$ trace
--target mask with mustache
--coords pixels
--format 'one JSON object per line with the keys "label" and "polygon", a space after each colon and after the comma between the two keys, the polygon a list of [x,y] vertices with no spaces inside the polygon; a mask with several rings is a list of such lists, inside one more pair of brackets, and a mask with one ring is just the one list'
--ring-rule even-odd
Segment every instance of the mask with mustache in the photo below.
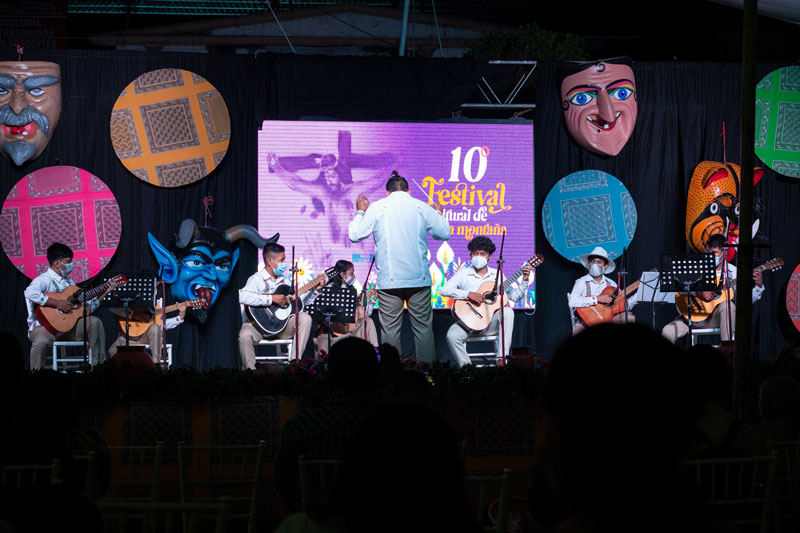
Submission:
{"label": "mask with mustache", "polygon": [[45,149],[59,120],[61,111],[61,102],[60,65],[48,62],[0,62],[0,151],[18,166],[39,156]]}

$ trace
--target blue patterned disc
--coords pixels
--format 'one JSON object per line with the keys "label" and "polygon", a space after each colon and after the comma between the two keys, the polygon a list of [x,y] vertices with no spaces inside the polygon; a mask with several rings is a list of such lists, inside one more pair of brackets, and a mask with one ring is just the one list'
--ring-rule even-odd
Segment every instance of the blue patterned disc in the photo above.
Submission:
{"label": "blue patterned disc", "polygon": [[613,260],[619,257],[630,244],[634,236],[637,223],[637,210],[631,194],[617,178],[600,170],[586,170],[573,173],[559,180],[547,195],[542,210],[542,226],[547,240],[558,253],[573,262],[580,262],[580,256],[590,252],[597,246],[602,246]]}

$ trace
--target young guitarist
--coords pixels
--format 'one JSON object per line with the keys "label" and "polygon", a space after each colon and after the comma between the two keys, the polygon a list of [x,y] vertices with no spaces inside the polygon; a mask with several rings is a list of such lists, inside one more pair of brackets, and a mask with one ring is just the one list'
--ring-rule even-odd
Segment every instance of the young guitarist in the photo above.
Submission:
{"label": "young guitarist", "polygon": [[[162,328],[153,318],[147,317],[143,320],[139,320],[140,316],[136,309],[128,309],[130,323],[143,321],[146,322],[153,320],[144,333],[137,335],[129,335],[129,343],[146,343],[150,350],[150,354],[154,364],[158,365],[161,360],[160,356],[162,348]],[[188,304],[184,302],[176,304],[177,309],[179,312],[178,316],[170,318],[166,318],[164,325],[166,330],[177,328],[184,320]],[[109,349],[109,356],[112,357],[117,353],[117,346],[126,346],[126,339],[124,330],[112,344]],[[162,299],[159,298],[156,305],[160,312],[162,305]],[[113,310],[117,312],[121,311],[123,320],[121,323],[124,328],[124,309]]]}
{"label": "young guitarist", "polygon": [[[601,293],[608,287],[617,287],[617,283],[604,275],[616,269],[614,261],[609,258],[605,249],[597,246],[591,253],[582,255],[579,259],[589,273],[577,279],[569,296],[569,306],[574,309],[589,307],[599,304],[610,305],[613,301],[613,296]],[[612,322],[619,323],[625,322],[625,313],[620,313],[613,317]],[[573,334],[582,331],[586,326],[578,321],[573,329]],[[628,310],[632,309],[636,302],[636,298],[628,298]],[[628,322],[634,322],[633,314],[628,314]]]}
{"label": "young guitarist", "polygon": [[[477,236],[468,243],[471,261],[469,265],[462,267],[438,292],[443,296],[458,299],[466,299],[476,305],[481,304],[484,299],[483,294],[476,292],[484,282],[496,280],[496,269],[487,266],[496,248],[494,244],[487,236]],[[466,350],[466,343],[471,334],[456,321],[449,329],[446,337],[449,348],[459,367],[470,364],[470,359]],[[510,349],[514,323],[514,310],[509,307],[503,307],[504,334],[505,344],[504,349],[507,356]],[[500,318],[499,313],[495,313],[488,327],[483,331],[471,333],[474,336],[488,334],[498,334],[500,326]],[[508,298],[513,301],[519,301],[524,295],[523,289],[514,286],[507,294]],[[523,268],[523,281],[527,283],[531,270],[530,265],[526,264]]]}
{"label": "young guitarist", "polygon": [[[377,348],[379,343],[376,327],[372,317],[374,300],[367,304],[366,319],[363,314],[363,301],[360,297],[357,303],[355,324],[343,324],[333,323],[331,341],[332,345],[343,339],[351,336],[364,339]],[[338,285],[336,286],[342,288],[350,287],[355,279],[353,263],[343,259],[336,262],[334,267],[340,272],[338,276],[329,283]],[[322,350],[328,351],[328,338],[325,324],[321,323],[314,338],[315,351],[317,354]],[[353,330],[347,327],[353,325]]]}
{"label": "young guitarist", "polygon": [[[249,278],[245,285],[239,292],[239,301],[241,305],[266,307],[273,304],[286,305],[291,302],[290,296],[279,294],[273,294],[280,285],[291,285],[291,277],[286,277],[287,271],[285,248],[277,243],[268,243],[263,249],[264,269],[258,271]],[[240,356],[245,369],[255,369],[255,354],[254,345],[261,340],[266,338],[249,321],[245,321],[240,330],[238,338]],[[299,350],[301,356],[310,336],[312,320],[310,315],[301,311],[297,317]],[[284,329],[277,334],[269,338],[289,339],[295,335],[295,316],[291,314]],[[323,277],[320,283],[324,283]]]}
{"label": "young guitarist", "polygon": [[[37,306],[57,309],[62,313],[80,313],[79,306],[66,299],[59,299],[46,294],[60,293],[76,283],[69,277],[73,269],[73,251],[66,245],[57,242],[50,245],[47,250],[49,269],[33,279],[24,292],[24,296],[31,304],[31,311],[27,319],[29,336],[32,345],[30,353],[30,366],[31,370],[44,368],[46,355],[51,349],[56,337],[41,324],[34,311]],[[97,317],[90,316],[86,329],[92,354],[92,364],[96,365],[103,361],[105,349],[105,335],[102,323]],[[69,331],[59,336],[59,340],[83,340],[84,328],[82,316]],[[109,282],[107,290],[97,298],[88,303],[90,314],[98,307],[101,299],[118,286],[113,282]]]}
{"label": "young guitarist", "polygon": [[[734,302],[724,297],[708,318],[701,322],[693,322],[693,327],[702,328],[720,327],[720,337],[722,341],[728,341],[732,339],[732,330],[735,326],[736,311]],[[716,276],[718,281],[721,285],[724,280],[722,275],[723,263],[722,258],[724,251],[725,237],[721,234],[714,234],[708,238],[705,248],[705,252],[714,254],[716,266]],[[690,331],[685,319],[681,315],[663,328],[662,335],[674,343],[679,338],[683,337]],[[754,269],[753,278],[755,284],[752,290],[752,298],[753,304],[760,299],[764,290],[762,272]],[[728,288],[734,288],[737,272],[737,267],[727,263],[727,278]],[[694,293],[690,296],[706,302],[714,300],[714,292],[704,291],[698,293]],[[730,329],[728,321],[728,314],[730,308]]]}

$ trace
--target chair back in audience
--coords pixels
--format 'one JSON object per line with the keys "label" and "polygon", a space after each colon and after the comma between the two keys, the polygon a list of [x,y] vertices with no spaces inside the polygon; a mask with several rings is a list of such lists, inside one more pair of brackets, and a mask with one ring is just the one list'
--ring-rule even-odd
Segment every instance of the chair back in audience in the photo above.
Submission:
{"label": "chair back in audience", "polygon": [[55,486],[61,484],[60,473],[60,460],[54,459],[52,463],[48,465],[7,465],[3,467],[0,479],[0,484],[4,487],[32,487]]}
{"label": "chair back in audience", "polygon": [[[105,531],[134,531],[144,533],[194,533],[198,531],[212,531],[216,533],[225,533],[229,532],[230,512],[230,500],[226,497],[221,497],[216,502],[202,503],[162,503],[142,501],[101,501],[98,506],[103,516]],[[204,526],[199,526],[200,517],[212,516],[214,521],[213,531]]]}
{"label": "chair back in audience", "polygon": [[800,455],[800,440],[768,441],[768,448],[776,454],[775,510],[775,518],[778,531],[796,531],[800,522],[800,501],[795,501],[795,497],[792,492],[793,482],[796,487],[795,491],[800,493],[800,463],[798,459]]}
{"label": "chair back in audience", "polygon": [[466,485],[469,497],[474,507],[478,522],[486,532],[504,533],[507,531],[509,511],[511,497],[511,469],[504,469],[501,474],[470,474],[466,476]]}
{"label": "chair back in audience", "polygon": [[123,499],[127,501],[135,500],[155,502],[159,501],[159,493],[161,482],[161,471],[163,462],[164,444],[159,441],[156,445],[148,446],[127,446],[109,447],[112,464],[108,495],[109,499]]}
{"label": "chair back in audience", "polygon": [[212,502],[222,496],[227,497],[231,507],[230,514],[231,521],[247,521],[247,532],[253,532],[257,529],[259,511],[261,507],[261,487],[263,476],[266,443],[262,441],[255,445],[220,445],[192,446],[180,444],[178,448],[180,494],[182,503],[199,503]]}
{"label": "chair back in audience", "polygon": [[707,459],[687,461],[686,466],[691,471],[702,496],[704,496],[713,516],[718,517],[733,526],[738,526],[744,530],[744,526],[752,526],[751,530],[766,533],[770,530],[775,491],[776,469],[776,457],[774,453],[767,456]]}
{"label": "chair back in audience", "polygon": [[304,513],[312,514],[319,509],[329,509],[336,494],[338,485],[341,480],[343,461],[338,459],[328,458],[312,458],[301,455],[298,460],[298,469],[300,492],[300,507]]}

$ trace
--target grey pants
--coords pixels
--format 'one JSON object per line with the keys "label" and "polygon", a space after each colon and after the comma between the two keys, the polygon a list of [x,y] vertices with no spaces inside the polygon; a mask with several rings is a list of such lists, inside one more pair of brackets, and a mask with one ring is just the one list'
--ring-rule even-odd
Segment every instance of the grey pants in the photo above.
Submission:
{"label": "grey pants", "polygon": [[[147,344],[150,350],[151,358],[155,364],[159,364],[161,360],[162,346],[162,328],[158,326],[154,323],[149,326],[145,333],[139,336],[130,336],[129,340],[131,344]],[[112,344],[109,349],[109,356],[112,357],[117,353],[118,346],[126,346],[126,340],[124,335],[120,335]]]}
{"label": "grey pants", "polygon": [[[45,368],[47,354],[51,349],[56,338],[42,326],[36,326],[30,331],[29,338],[32,345],[30,353],[30,370]],[[105,359],[105,335],[103,325],[99,318],[90,315],[87,330],[92,358],[92,365],[101,364]],[[83,318],[79,318],[74,328],[60,336],[57,340],[72,341],[83,340]]]}
{"label": "grey pants", "polygon": [[382,338],[383,342],[393,345],[402,353],[401,340],[401,333],[404,302],[407,302],[408,311],[415,340],[416,357],[420,362],[432,363],[434,359],[434,341],[432,327],[433,316],[431,302],[431,290],[430,286],[410,288],[399,288],[383,290],[378,290],[378,296]]}

